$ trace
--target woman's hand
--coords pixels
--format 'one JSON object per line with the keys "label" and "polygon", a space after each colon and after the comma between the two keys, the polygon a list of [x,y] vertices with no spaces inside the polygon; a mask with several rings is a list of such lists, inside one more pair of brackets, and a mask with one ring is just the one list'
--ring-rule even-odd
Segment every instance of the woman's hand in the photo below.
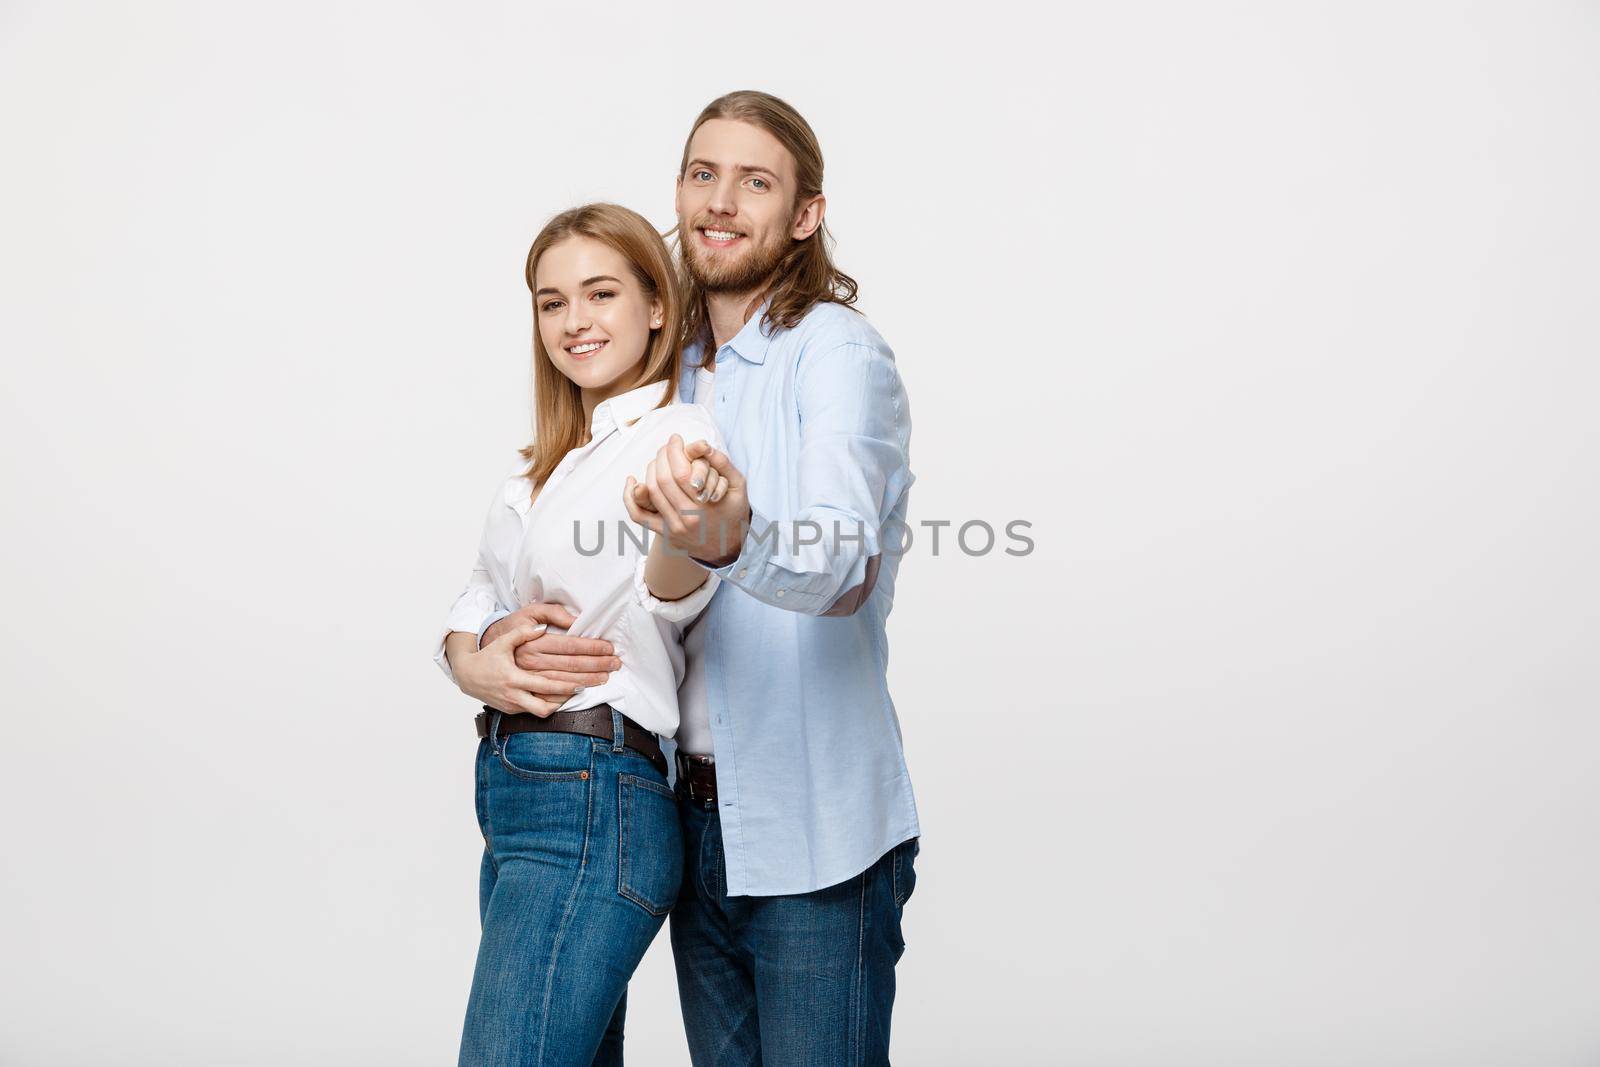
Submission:
{"label": "woman's hand", "polygon": [[[693,457],[689,470],[689,485],[686,490],[697,503],[719,503],[726,494],[729,484],[727,477],[711,468],[704,455],[712,450],[707,442],[700,440],[684,447],[685,458]],[[643,482],[635,482],[631,476],[627,479],[625,496],[643,513],[658,514],[648,486]],[[646,478],[648,482],[658,469],[665,449],[647,465]],[[698,490],[692,489],[697,483],[703,487]],[[642,522],[642,516],[634,520]]]}
{"label": "woman's hand", "polygon": [[736,558],[751,516],[744,477],[728,456],[701,439],[686,446],[681,436],[674,433],[647,466],[642,483],[629,476],[624,486],[624,502],[631,520],[666,538],[671,547],[698,559],[730,562]]}
{"label": "woman's hand", "polygon": [[582,674],[542,673],[526,670],[517,665],[518,649],[545,638],[562,639],[560,635],[546,635],[543,630],[529,625],[521,625],[497,638],[479,650],[474,650],[475,635],[456,631],[446,638],[446,653],[459,689],[484,704],[508,713],[531,713],[546,718],[586,684],[600,684],[608,675],[604,673]]}

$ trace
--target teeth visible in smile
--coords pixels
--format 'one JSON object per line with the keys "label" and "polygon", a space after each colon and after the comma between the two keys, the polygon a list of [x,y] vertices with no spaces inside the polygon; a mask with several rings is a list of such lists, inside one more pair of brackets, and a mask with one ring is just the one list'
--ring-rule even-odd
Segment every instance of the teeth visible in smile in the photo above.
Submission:
{"label": "teeth visible in smile", "polygon": [[725,231],[707,229],[702,231],[710,240],[725,241],[730,241],[741,235],[736,233]]}
{"label": "teeth visible in smile", "polygon": [[584,344],[569,348],[568,351],[574,355],[579,355],[598,350],[599,348],[603,346],[604,342],[593,342]]}

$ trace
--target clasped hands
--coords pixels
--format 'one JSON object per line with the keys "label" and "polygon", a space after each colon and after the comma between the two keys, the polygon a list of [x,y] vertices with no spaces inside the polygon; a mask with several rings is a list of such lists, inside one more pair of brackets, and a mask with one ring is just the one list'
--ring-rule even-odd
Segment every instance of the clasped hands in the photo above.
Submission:
{"label": "clasped hands", "polygon": [[[603,684],[621,664],[610,641],[549,632],[550,625],[567,629],[577,621],[570,606],[535,602],[494,623],[484,631],[477,651],[464,656],[455,671],[461,689],[490,706],[509,712],[525,712],[547,717],[584,687]],[[623,488],[623,502],[630,518],[665,540],[670,548],[713,566],[722,566],[736,559],[751,517],[744,477],[728,456],[701,439],[687,444],[675,433],[646,466],[642,482],[629,475]]]}
{"label": "clasped hands", "polygon": [[723,566],[735,559],[751,518],[744,477],[728,456],[701,439],[686,446],[681,436],[675,433],[647,465],[642,483],[629,475],[625,483],[623,499],[630,518],[665,539],[670,548],[713,566]]}

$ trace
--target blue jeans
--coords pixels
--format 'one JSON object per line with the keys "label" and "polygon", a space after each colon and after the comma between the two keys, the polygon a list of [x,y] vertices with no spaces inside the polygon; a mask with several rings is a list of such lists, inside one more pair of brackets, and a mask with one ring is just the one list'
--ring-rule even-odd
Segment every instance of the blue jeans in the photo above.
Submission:
{"label": "blue jeans", "polygon": [[621,716],[615,715],[611,741],[564,733],[498,733],[502,715],[494,715],[490,736],[478,742],[476,808],[485,846],[480,873],[481,938],[458,1058],[461,1067],[581,1067],[621,1065],[623,1004],[627,983],[675,900],[681,880],[682,852],[676,802],[664,778],[646,758],[622,747]]}
{"label": "blue jeans", "polygon": [[788,896],[727,896],[720,822],[714,802],[680,800],[685,856],[683,881],[671,919],[671,941],[693,1067],[887,1067],[896,963],[904,951],[900,915],[916,884],[913,863],[920,844],[914,838],[897,845],[861,874],[830,888]]}

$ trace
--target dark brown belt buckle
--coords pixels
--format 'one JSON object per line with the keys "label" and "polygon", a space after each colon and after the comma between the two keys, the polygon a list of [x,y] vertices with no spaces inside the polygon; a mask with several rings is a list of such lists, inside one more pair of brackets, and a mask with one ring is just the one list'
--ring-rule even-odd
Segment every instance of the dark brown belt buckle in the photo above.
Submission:
{"label": "dark brown belt buckle", "polygon": [[694,756],[677,751],[679,780],[686,798],[692,801],[716,801],[715,768],[714,757]]}

